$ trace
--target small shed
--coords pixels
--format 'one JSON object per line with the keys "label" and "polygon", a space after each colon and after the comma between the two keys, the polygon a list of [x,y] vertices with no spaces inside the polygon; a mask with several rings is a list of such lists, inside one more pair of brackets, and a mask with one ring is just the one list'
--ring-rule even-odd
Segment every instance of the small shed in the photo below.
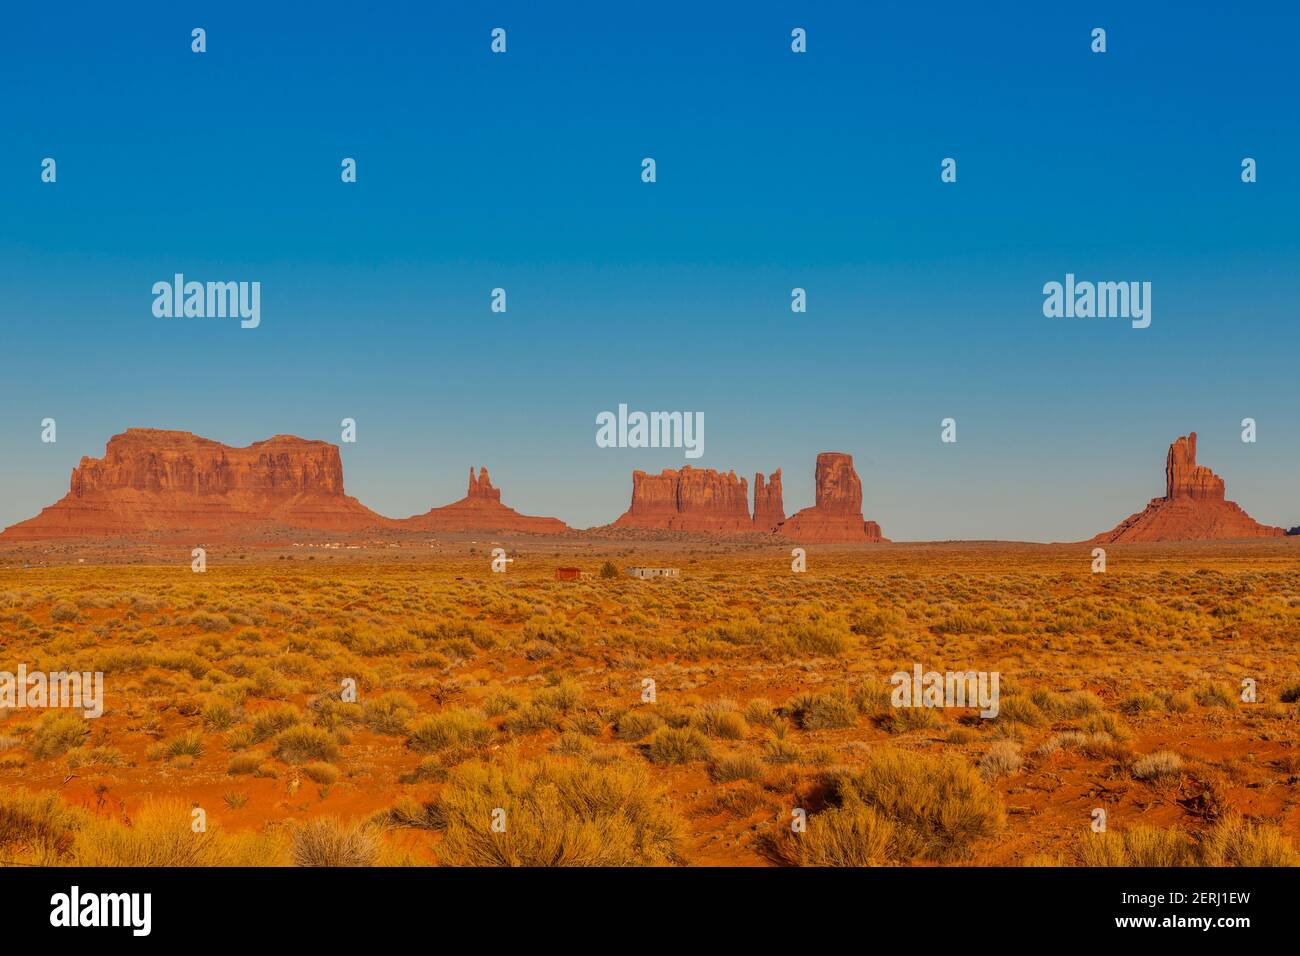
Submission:
{"label": "small shed", "polygon": [[582,577],[582,573],[579,568],[567,567],[560,567],[556,569],[555,576],[557,580],[576,580]]}

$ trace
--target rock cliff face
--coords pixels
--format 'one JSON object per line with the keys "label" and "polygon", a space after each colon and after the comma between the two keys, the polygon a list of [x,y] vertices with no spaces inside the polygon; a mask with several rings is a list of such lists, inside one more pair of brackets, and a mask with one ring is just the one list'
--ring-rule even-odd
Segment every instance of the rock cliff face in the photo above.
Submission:
{"label": "rock cliff face", "polygon": [[125,537],[141,534],[224,533],[247,527],[353,530],[384,526],[388,521],[345,494],[339,449],[332,444],[281,435],[239,449],[186,432],[134,428],[110,438],[103,459],[83,457],[71,476],[69,494],[33,518],[6,529],[5,539]]}
{"label": "rock cliff face", "polygon": [[864,521],[862,513],[862,486],[849,454],[825,451],[817,456],[815,477],[816,483],[815,506],[799,511],[779,526],[778,533],[796,540],[811,543],[879,542],[884,541],[878,523]]}
{"label": "rock cliff face", "polygon": [[1132,515],[1111,531],[1100,534],[1088,542],[1097,544],[1285,536],[1285,529],[1262,525],[1254,520],[1234,502],[1225,500],[1225,482],[1208,467],[1196,464],[1196,433],[1177,439],[1169,448],[1166,464],[1166,496],[1152,499],[1143,511]]}
{"label": "rock cliff face", "polygon": [[753,521],[754,530],[770,533],[775,531],[785,519],[781,478],[781,470],[777,469],[766,482],[761,472],[755,474]]}
{"label": "rock cliff face", "polygon": [[738,478],[734,472],[723,473],[712,469],[696,469],[688,465],[679,470],[667,469],[657,475],[634,470],[631,508],[614,522],[613,528],[640,528],[698,532],[730,533],[753,530],[748,504],[748,484],[744,478]]}
{"label": "rock cliff face", "polygon": [[500,490],[492,485],[486,467],[481,468],[477,476],[471,466],[467,495],[458,501],[394,523],[399,528],[416,531],[499,531],[543,534],[568,532],[568,526],[556,518],[523,515],[502,504]]}

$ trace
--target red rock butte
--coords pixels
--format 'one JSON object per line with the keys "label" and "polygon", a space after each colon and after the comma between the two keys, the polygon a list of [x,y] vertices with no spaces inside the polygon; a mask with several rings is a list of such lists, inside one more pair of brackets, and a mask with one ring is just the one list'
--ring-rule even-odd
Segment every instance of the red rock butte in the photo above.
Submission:
{"label": "red rock butte", "polygon": [[733,535],[742,532],[775,533],[808,543],[884,542],[878,524],[862,520],[862,487],[849,455],[831,452],[818,455],[816,471],[816,504],[789,518],[785,517],[781,472],[778,468],[767,480],[761,473],[755,475],[753,513],[750,517],[747,480],[729,472],[685,466],[679,470],[667,469],[656,475],[634,470],[631,507],[611,526],[616,529],[651,529]]}
{"label": "red rock butte", "polygon": [[500,490],[492,485],[486,467],[481,468],[477,477],[471,466],[467,495],[458,501],[394,523],[399,528],[418,531],[513,531],[541,534],[566,532],[570,530],[565,523],[555,518],[523,515],[502,504]]}
{"label": "red rock butte", "polygon": [[815,505],[795,513],[777,528],[780,535],[808,543],[828,543],[879,542],[886,541],[877,522],[864,520],[862,512],[862,486],[850,455],[837,452],[823,452],[817,456],[815,476],[816,486]]}
{"label": "red rock butte", "polygon": [[389,521],[345,494],[339,449],[330,443],[280,435],[239,449],[181,431],[135,428],[110,438],[103,458],[83,457],[71,476],[69,494],[34,517],[6,529],[5,539],[38,539],[196,533],[223,535],[242,529],[287,528],[357,530],[388,525]]}
{"label": "red rock butte", "polygon": [[776,531],[786,518],[783,501],[783,493],[781,479],[781,471],[779,467],[766,481],[761,472],[755,474],[753,521],[754,530],[769,533]]}
{"label": "red rock butte", "polygon": [[633,490],[630,508],[612,524],[614,528],[660,529],[693,532],[733,533],[753,530],[748,503],[748,483],[733,472],[724,473],[711,469],[697,469],[687,465],[679,470],[667,469],[656,475],[637,470],[633,472]]}
{"label": "red rock butte", "polygon": [[1234,502],[1225,500],[1225,482],[1208,467],[1196,464],[1196,436],[1194,432],[1176,440],[1169,448],[1166,464],[1166,496],[1152,499],[1144,510],[1131,516],[1110,531],[1098,535],[1087,543],[1098,544],[1228,539],[1285,536],[1285,529],[1259,524]]}

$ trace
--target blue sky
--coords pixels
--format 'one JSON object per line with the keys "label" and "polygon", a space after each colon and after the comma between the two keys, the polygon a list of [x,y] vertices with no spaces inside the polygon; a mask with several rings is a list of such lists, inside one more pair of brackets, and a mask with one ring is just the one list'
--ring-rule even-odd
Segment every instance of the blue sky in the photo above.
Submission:
{"label": "blue sky", "polygon": [[[468,465],[487,465],[511,506],[584,526],[613,520],[628,504],[631,470],[681,466],[682,451],[597,448],[595,414],[618,406],[704,412],[706,467],[784,472],[787,512],[811,503],[817,451],[852,452],[864,483],[865,511],[894,539],[974,538],[1079,539],[1110,527],[1163,491],[1164,449],[1177,435],[1198,431],[1201,461],[1225,476],[1229,495],[1265,523],[1298,525],[1300,208],[1295,7],[1277,2],[1230,10],[1204,4],[929,4],[905,11],[845,3],[656,4],[645,6],[565,3],[315,5],[281,12],[264,3],[91,5],[8,10],[0,38],[0,314],[0,525],[23,519],[62,495],[75,462],[130,425],[180,428],[239,446],[279,432],[338,441],[340,418],[357,419],[359,443],[342,447],[349,492],[380,512],[401,517],[462,496]],[[194,279],[261,281],[262,326],[248,331],[232,320],[154,318],[150,287],[179,271]],[[1083,279],[1151,281],[1153,324],[1043,317],[1041,286],[1070,272]],[[957,418],[958,444],[939,443],[939,420]],[[808,289],[808,313],[789,312],[793,286]],[[45,416],[59,421],[57,445],[38,441]],[[490,30],[507,29],[508,53],[490,54]],[[358,160],[358,183],[340,183],[342,157]],[[808,54],[789,51],[794,26],[808,30]],[[1260,441],[1242,444],[1239,421],[1256,418]],[[57,159],[58,183],[40,183],[40,160]],[[958,182],[940,183],[940,159],[957,159]],[[507,289],[509,312],[489,312],[492,288]],[[1259,161],[1258,183],[1239,181],[1244,156]],[[189,52],[194,26],[207,29],[208,53]],[[639,181],[644,156],[657,159],[658,182]],[[1107,29],[1108,52],[1089,52],[1095,26]]]}

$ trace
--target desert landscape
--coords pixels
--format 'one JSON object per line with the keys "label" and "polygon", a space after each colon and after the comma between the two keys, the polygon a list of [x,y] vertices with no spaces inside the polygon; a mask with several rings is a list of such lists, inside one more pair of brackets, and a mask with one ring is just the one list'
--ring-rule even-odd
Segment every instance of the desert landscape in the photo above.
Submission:
{"label": "desert landscape", "polygon": [[[890,542],[863,513],[863,487],[848,453],[818,455],[815,503],[786,517],[779,472],[757,478],[752,512],[745,479],[706,468],[635,474],[628,513],[585,532],[508,509],[484,469],[471,472],[465,499],[404,520],[380,516],[345,494],[337,447],[283,436],[240,450],[182,433],[133,428],[74,471],[67,497],[0,535],[0,669],[104,674],[104,714],[0,709],[0,860],[9,865],[236,865],[976,866],[1293,865],[1300,861],[1300,537],[1256,522],[1226,497],[1224,480],[1196,461],[1195,434],[1175,440],[1166,457],[1166,493],[1113,530],[1081,543]],[[993,717],[972,706],[897,706],[890,677],[915,671],[997,673],[1001,697]],[[673,577],[639,580],[632,568],[675,568]]]}

